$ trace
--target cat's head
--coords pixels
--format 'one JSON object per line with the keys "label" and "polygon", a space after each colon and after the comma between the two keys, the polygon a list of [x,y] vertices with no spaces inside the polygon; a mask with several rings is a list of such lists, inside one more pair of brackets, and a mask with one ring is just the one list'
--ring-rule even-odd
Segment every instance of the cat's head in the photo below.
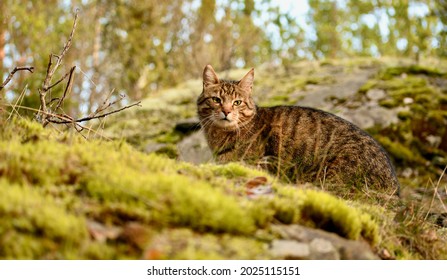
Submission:
{"label": "cat's head", "polygon": [[203,75],[203,90],[197,101],[198,111],[202,126],[207,126],[211,125],[224,128],[229,130],[233,129],[237,129],[248,122],[255,115],[256,107],[252,98],[252,90],[254,78],[254,69],[251,69],[240,81],[229,81],[219,79],[216,74],[211,65],[207,65],[204,70]]}

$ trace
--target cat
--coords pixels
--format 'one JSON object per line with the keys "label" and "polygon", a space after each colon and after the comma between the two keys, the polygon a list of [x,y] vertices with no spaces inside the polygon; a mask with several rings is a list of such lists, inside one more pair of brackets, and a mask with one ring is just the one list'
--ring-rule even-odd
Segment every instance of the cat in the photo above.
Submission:
{"label": "cat", "polygon": [[261,166],[276,174],[283,176],[295,182],[340,183],[380,190],[390,190],[398,194],[399,184],[394,168],[385,150],[368,134],[353,124],[333,114],[312,108],[295,106],[258,107],[252,97],[254,77],[254,69],[252,69],[239,81],[220,80],[211,65],[207,65],[203,72],[203,90],[197,100],[197,109],[200,122],[209,146],[218,162],[243,161]]}

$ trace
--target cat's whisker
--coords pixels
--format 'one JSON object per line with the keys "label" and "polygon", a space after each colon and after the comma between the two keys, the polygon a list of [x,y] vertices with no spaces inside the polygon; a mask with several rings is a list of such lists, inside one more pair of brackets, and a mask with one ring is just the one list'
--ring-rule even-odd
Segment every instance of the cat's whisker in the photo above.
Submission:
{"label": "cat's whisker", "polygon": [[199,129],[202,131],[209,125],[213,123],[213,116],[211,115],[212,116],[208,116],[203,119],[199,122],[201,128]]}

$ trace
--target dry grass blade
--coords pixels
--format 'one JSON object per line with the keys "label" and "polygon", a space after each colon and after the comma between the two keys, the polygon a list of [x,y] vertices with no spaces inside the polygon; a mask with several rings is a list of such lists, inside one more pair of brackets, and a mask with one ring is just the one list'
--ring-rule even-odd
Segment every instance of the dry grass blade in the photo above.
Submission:
{"label": "dry grass blade", "polygon": [[431,200],[429,208],[424,218],[425,221],[428,217],[430,213],[431,208],[432,209],[435,198],[436,196],[439,199],[445,211],[447,212],[447,209],[438,193],[438,190],[442,179],[447,170],[447,166],[446,166],[438,179],[438,180],[433,191],[433,195]]}

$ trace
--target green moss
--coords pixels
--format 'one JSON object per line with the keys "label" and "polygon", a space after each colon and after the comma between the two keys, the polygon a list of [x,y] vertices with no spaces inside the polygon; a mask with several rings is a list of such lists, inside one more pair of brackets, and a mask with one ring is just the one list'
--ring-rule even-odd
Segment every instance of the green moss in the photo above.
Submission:
{"label": "green moss", "polygon": [[413,113],[410,111],[399,111],[397,115],[399,119],[403,121],[411,119],[413,117]]}
{"label": "green moss", "polygon": [[379,74],[380,79],[387,80],[391,79],[396,76],[399,76],[403,74],[422,75],[439,77],[440,76],[445,76],[445,73],[442,72],[436,69],[431,68],[418,65],[410,65],[412,66],[407,66],[389,67],[380,72],[380,76]]}
{"label": "green moss", "polygon": [[375,88],[378,83],[378,81],[376,80],[369,80],[359,88],[358,92],[361,93],[365,93],[369,91],[371,89]]}
{"label": "green moss", "polygon": [[398,106],[399,105],[397,100],[393,99],[384,99],[379,101],[379,105],[386,108],[393,108]]}
{"label": "green moss", "polygon": [[11,123],[14,123],[14,126],[9,125],[3,126],[0,130],[0,139],[14,138],[19,140],[21,142],[35,141],[40,139],[44,139],[50,137],[50,133],[44,129],[42,125],[36,122],[31,122],[25,119],[21,118],[13,118]]}
{"label": "green moss", "polygon": [[[406,106],[408,110],[398,112],[399,122],[392,124],[385,128],[375,129],[371,133],[386,149],[398,166],[417,168],[420,174],[438,173],[435,167],[443,162],[438,160],[445,157],[445,151],[440,151],[433,147],[426,139],[430,135],[442,137],[444,135],[447,118],[444,101],[445,97],[440,86],[442,80],[446,78],[445,73],[437,70],[420,66],[407,66],[403,67],[387,67],[376,77],[365,84],[365,91],[371,88],[377,88],[385,90],[388,96],[378,102],[381,107],[392,108]],[[429,163],[429,168],[420,168],[420,167]]]}
{"label": "green moss", "polygon": [[363,237],[373,243],[378,241],[378,231],[377,224],[372,221],[369,215],[360,213],[359,211],[354,208],[348,206],[341,200],[325,193],[313,191],[305,191],[305,198],[301,203],[301,219],[307,223],[319,228],[336,233],[344,237],[355,240],[360,238],[364,233]]}
{"label": "green moss", "polygon": [[66,205],[51,196],[44,193],[42,189],[35,189],[28,186],[21,186],[9,183],[3,179],[0,182],[0,214],[2,218],[0,222],[0,256],[7,258],[26,259],[39,258],[53,255],[57,256],[57,252],[72,249],[79,244],[81,244],[83,239],[87,237],[87,232],[84,218],[69,212]]}
{"label": "green moss", "polygon": [[253,169],[243,165],[242,163],[236,163],[232,162],[224,165],[212,165],[211,168],[212,171],[215,176],[223,176],[227,178],[246,177],[250,175],[254,176],[255,175],[264,175],[265,173],[260,171],[258,172],[254,171]]}
{"label": "green moss", "polygon": [[311,76],[306,79],[306,85],[316,85],[327,84],[331,84],[335,83],[335,80],[333,76]]}
{"label": "green moss", "polygon": [[4,225],[21,231],[32,232],[34,231],[41,232],[46,236],[59,240],[64,240],[68,242],[78,242],[86,235],[85,224],[83,218],[70,214],[54,200],[51,196],[43,194],[38,190],[23,186],[11,185],[3,180],[0,183],[0,211],[3,217],[7,216],[16,219],[10,223],[4,221]]}
{"label": "green moss", "polygon": [[375,245],[379,243],[381,239],[380,236],[378,223],[372,219],[372,217],[368,214],[361,214],[360,218],[361,222],[361,231],[360,235],[371,243],[371,244]]}
{"label": "green moss", "polygon": [[170,143],[168,144],[176,143],[182,139],[182,135],[179,133],[172,131],[161,135],[155,138],[155,141],[159,143]]}
{"label": "green moss", "polygon": [[429,122],[439,125],[445,125],[447,122],[447,111],[443,110],[432,110],[427,113],[427,118]]}
{"label": "green moss", "polygon": [[160,148],[155,151],[155,154],[160,155],[164,155],[168,157],[169,158],[174,159],[178,158],[179,154],[179,152],[176,145],[172,144],[169,144]]}
{"label": "green moss", "polygon": [[376,140],[380,143],[391,156],[396,160],[408,163],[414,163],[421,162],[421,158],[420,158],[412,151],[406,146],[398,142],[394,142],[389,139],[389,138],[381,136],[376,136]]}

